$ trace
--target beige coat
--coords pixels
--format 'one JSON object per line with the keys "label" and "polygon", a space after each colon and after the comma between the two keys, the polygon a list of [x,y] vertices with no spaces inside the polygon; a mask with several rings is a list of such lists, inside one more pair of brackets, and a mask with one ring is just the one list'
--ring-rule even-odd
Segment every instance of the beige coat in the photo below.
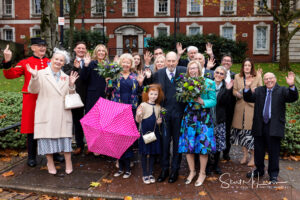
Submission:
{"label": "beige coat", "polygon": [[32,77],[27,90],[31,93],[37,93],[38,97],[36,103],[35,115],[34,126],[34,139],[45,138],[59,138],[72,137],[72,117],[71,110],[64,110],[64,99],[65,95],[69,92],[74,93],[75,89],[71,90],[69,88],[69,76],[62,71],[59,81],[57,83],[54,77],[50,68],[51,67],[46,68],[38,71],[38,75],[34,80]]}
{"label": "beige coat", "polygon": [[[243,129],[250,130],[252,129],[252,125],[254,112],[254,103],[250,103],[246,102],[242,99],[237,99],[234,112],[234,114],[232,124],[232,128]],[[236,98],[236,93],[243,90],[244,88],[244,77],[240,77],[237,73],[235,76],[233,90],[233,94]],[[262,79],[260,75],[257,75],[254,79],[252,85],[251,83],[251,88],[252,90],[256,88],[257,87],[262,86]],[[244,129],[243,126],[243,113],[244,115]]]}

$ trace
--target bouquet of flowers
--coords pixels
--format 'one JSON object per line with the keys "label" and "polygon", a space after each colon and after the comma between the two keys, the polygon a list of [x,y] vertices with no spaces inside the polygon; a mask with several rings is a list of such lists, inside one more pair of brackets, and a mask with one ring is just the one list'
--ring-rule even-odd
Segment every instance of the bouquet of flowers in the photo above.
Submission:
{"label": "bouquet of flowers", "polygon": [[108,83],[108,87],[112,87],[112,81],[118,78],[119,77],[119,73],[122,71],[122,67],[118,64],[114,62],[111,63],[107,61],[103,61],[105,62],[100,62],[99,61],[98,66],[99,67],[95,68],[96,72],[97,70],[99,75],[105,78],[111,78]]}
{"label": "bouquet of flowers", "polygon": [[180,74],[179,78],[175,81],[177,81],[176,94],[176,100],[180,102],[189,102],[200,97],[201,94],[205,92],[206,88],[205,83],[205,79],[202,77],[189,77],[185,76],[182,74]]}
{"label": "bouquet of flowers", "polygon": [[161,118],[164,119],[167,113],[167,110],[165,108],[161,108],[160,115]]}

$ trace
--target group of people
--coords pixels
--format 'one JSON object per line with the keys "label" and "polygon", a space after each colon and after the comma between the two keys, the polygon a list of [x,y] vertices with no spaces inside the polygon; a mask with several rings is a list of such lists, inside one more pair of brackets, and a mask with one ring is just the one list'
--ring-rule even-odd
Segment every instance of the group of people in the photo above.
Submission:
{"label": "group of people", "polygon": [[[177,181],[182,158],[182,154],[186,154],[189,172],[184,184],[191,184],[196,174],[196,163],[200,163],[200,171],[194,186],[201,186],[205,180],[206,176],[213,172],[217,174],[222,173],[219,163],[221,151],[225,160],[230,160],[229,152],[231,144],[242,146],[243,157],[239,163],[257,167],[247,174],[247,178],[264,176],[264,157],[266,148],[269,154],[269,163],[268,172],[271,183],[276,183],[279,171],[279,162],[280,140],[284,136],[285,116],[285,103],[296,101],[298,97],[297,89],[294,84],[295,76],[294,72],[289,72],[286,81],[290,88],[282,87],[277,84],[275,74],[268,72],[262,77],[262,70],[255,70],[253,62],[249,59],[244,60],[241,67],[240,73],[236,74],[230,71],[232,64],[232,58],[229,54],[222,57],[220,64],[216,64],[211,43],[206,44],[206,54],[210,57],[206,60],[204,54],[199,53],[197,47],[193,46],[183,49],[181,44],[177,43],[177,53],[172,51],[165,54],[162,48],[155,48],[153,54],[147,51],[143,57],[137,53],[124,53],[120,57],[116,56],[114,61],[119,63],[122,69],[117,79],[112,80],[112,86],[108,84],[109,78],[100,76],[96,69],[98,64],[109,60],[106,46],[102,44],[97,45],[93,52],[92,56],[88,53],[85,42],[78,42],[74,49],[75,56],[71,60],[68,53],[63,50],[55,49],[51,60],[45,58],[46,42],[40,38],[31,38],[31,46],[34,56],[21,61],[14,68],[10,68],[11,64],[12,53],[8,46],[4,51],[3,71],[6,78],[17,78],[24,74],[25,80],[23,90],[23,104],[21,128],[21,133],[28,133],[28,166],[36,166],[36,147],[39,155],[46,155],[49,174],[57,174],[53,160],[61,157],[58,153],[64,152],[66,165],[65,174],[71,174],[73,170],[71,159],[72,145],[72,133],[74,128],[76,148],[72,153],[79,154],[84,151],[84,133],[79,121],[95,104],[100,97],[109,99],[113,101],[132,105],[132,111],[141,134],[138,143],[139,152],[143,171],[142,181],[146,184],[165,181],[168,177],[169,184]],[[186,103],[177,101],[175,96],[178,78],[182,72],[188,77],[205,77],[205,92],[195,99],[191,99]],[[129,178],[131,174],[131,159],[135,153],[130,146],[117,162],[119,170],[112,175],[118,177]],[[77,91],[84,103],[84,107],[70,110],[63,109],[64,95]],[[146,144],[142,136],[149,132],[154,132],[157,140]],[[161,171],[158,177],[154,176],[153,168],[156,158],[160,158]],[[181,59],[182,54],[187,50],[188,59]],[[166,113],[162,118],[161,111],[164,107]],[[252,156],[248,162],[248,153]]]}

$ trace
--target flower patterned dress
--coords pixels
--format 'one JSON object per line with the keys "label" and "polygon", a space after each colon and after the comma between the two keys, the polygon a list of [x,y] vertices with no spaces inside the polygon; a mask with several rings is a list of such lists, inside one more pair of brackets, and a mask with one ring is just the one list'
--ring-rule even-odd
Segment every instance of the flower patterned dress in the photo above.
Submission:
{"label": "flower patterned dress", "polygon": [[201,97],[204,101],[204,105],[200,105],[199,103],[193,101],[188,104],[185,109],[180,131],[181,135],[179,139],[179,153],[187,153],[206,154],[215,152],[216,148],[216,141],[214,135],[214,128],[213,121],[210,108],[214,107],[216,104],[216,98],[215,85],[211,80],[206,79],[206,84],[208,89],[206,93],[201,95]]}

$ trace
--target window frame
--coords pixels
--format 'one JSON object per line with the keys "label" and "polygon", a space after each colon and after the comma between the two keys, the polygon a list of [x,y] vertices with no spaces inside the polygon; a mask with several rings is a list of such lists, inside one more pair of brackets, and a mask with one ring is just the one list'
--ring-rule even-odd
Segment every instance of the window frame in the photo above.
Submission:
{"label": "window frame", "polygon": [[122,12],[122,16],[125,17],[137,17],[138,15],[138,0],[135,0],[135,12],[128,12],[128,8],[127,6],[128,0],[123,0],[122,3],[122,8],[123,6]]}
{"label": "window frame", "polygon": [[232,24],[228,22],[223,25],[220,25],[220,36],[223,37],[223,28],[230,27],[234,28],[233,29],[233,34],[232,32],[233,36],[232,40],[235,41],[236,41],[236,25]]}
{"label": "window frame", "polygon": [[104,17],[106,17],[106,9],[107,11],[106,6],[106,0],[103,0],[104,8],[104,12],[100,13],[101,12],[96,12],[96,1],[98,0],[91,0],[91,9],[92,7],[91,12],[91,17],[100,17],[100,16],[102,17],[104,13]]}
{"label": "window frame", "polygon": [[159,0],[154,0],[154,16],[170,16],[170,2],[171,4],[170,0],[166,0],[168,5],[167,6],[167,12],[159,12]]}
{"label": "window frame", "polygon": [[[93,29],[101,29],[101,32],[102,34],[103,26],[102,24],[96,24],[93,26],[91,26],[90,30],[93,31],[95,30]],[[105,25],[104,28],[104,34],[107,35],[107,30]]]}
{"label": "window frame", "polygon": [[35,6],[35,1],[37,0],[31,0],[29,1],[30,3],[30,16],[36,18],[40,18],[41,17],[41,13],[36,13]]}
{"label": "window frame", "polygon": [[[221,0],[220,1],[220,15],[223,16],[229,16],[236,15],[237,13],[237,0],[230,0],[233,1],[233,10],[231,11],[227,11],[223,10],[225,9],[225,3],[224,5],[225,0]],[[226,0],[227,1],[229,0]]]}
{"label": "window frame", "polygon": [[161,23],[159,24],[154,26],[154,36],[156,39],[159,35],[158,34],[158,29],[161,28],[166,28],[167,30],[167,36],[170,36],[170,25],[167,25],[163,23]]}
{"label": "window frame", "polygon": [[[254,14],[257,15],[269,15],[267,11],[266,10],[260,9],[259,5],[258,4],[259,1],[263,1],[261,0],[255,0],[254,3]],[[270,9],[271,5],[271,1],[270,0],[265,0],[267,1],[267,5]]]}
{"label": "window frame", "polygon": [[186,26],[186,35],[191,36],[192,36],[190,33],[190,28],[199,28],[200,30],[199,29],[199,34],[203,34],[203,26],[196,23],[192,23],[192,24]]}
{"label": "window frame", "polygon": [[5,0],[1,0],[3,4],[2,5],[2,16],[5,17],[11,17],[11,18],[15,17],[15,1],[13,0],[11,0],[11,12],[12,13],[8,14],[6,12],[5,4],[6,6]]}
{"label": "window frame", "polygon": [[[0,28],[1,34],[1,38],[2,40],[15,42],[16,41],[15,28],[16,27],[10,27],[12,26],[5,25],[4,27]],[[6,35],[5,31],[7,30],[11,30],[12,32],[12,40],[6,40]]]}
{"label": "window frame", "polygon": [[191,5],[192,1],[198,1],[196,0],[187,0],[187,16],[203,16],[203,0],[198,0],[200,3],[199,8],[200,6],[200,11],[198,12],[193,12],[191,9]]}
{"label": "window frame", "polygon": [[[253,55],[269,55],[270,53],[270,36],[271,38],[270,31],[270,24],[267,24],[263,22],[259,22],[261,23],[255,24],[253,26]],[[266,48],[264,49],[258,49],[257,46],[257,28],[260,27],[266,27]]]}
{"label": "window frame", "polygon": [[30,28],[30,37],[34,37],[38,36],[34,34],[34,31],[38,30],[41,31],[40,26],[39,25],[35,25],[31,27]]}

